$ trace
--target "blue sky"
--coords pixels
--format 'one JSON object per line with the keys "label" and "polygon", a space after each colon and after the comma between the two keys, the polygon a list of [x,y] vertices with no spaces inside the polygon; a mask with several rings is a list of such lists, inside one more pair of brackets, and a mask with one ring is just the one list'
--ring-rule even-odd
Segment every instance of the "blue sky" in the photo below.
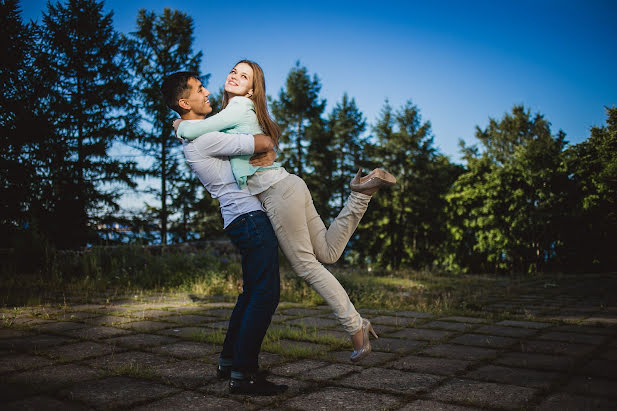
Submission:
{"label": "blue sky", "polygon": [[[567,140],[574,145],[588,137],[590,126],[605,124],[605,106],[617,106],[617,1],[605,0],[571,1],[567,0],[419,1],[267,1],[123,1],[107,0],[104,7],[113,11],[116,30],[125,33],[134,31],[137,12],[141,7],[161,13],[165,7],[176,8],[191,15],[195,21],[195,50],[203,50],[202,72],[212,74],[208,85],[211,91],[218,90],[231,66],[240,58],[249,58],[261,63],[266,75],[268,94],[276,97],[297,59],[321,79],[321,97],[328,100],[327,112],[347,93],[354,99],[370,125],[374,123],[387,97],[395,109],[410,100],[419,107],[423,120],[431,121],[436,147],[455,161],[459,161],[458,139],[474,144],[475,126],[485,127],[490,117],[499,119],[516,104],[523,104],[534,113],[540,112],[551,122],[553,134],[561,129],[567,133]],[[47,1],[21,1],[24,19],[39,19]]]}

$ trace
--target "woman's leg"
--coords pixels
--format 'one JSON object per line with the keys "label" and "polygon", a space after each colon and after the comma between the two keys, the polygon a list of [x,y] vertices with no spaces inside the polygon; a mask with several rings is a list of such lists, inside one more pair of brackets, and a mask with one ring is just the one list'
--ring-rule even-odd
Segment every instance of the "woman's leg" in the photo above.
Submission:
{"label": "woman's leg", "polygon": [[295,175],[290,175],[259,195],[273,226],[280,246],[291,265],[295,273],[309,283],[314,290],[328,303],[336,317],[350,335],[357,333],[362,327],[362,319],[351,302],[346,292],[337,280],[316,258],[306,218],[307,214],[305,210],[312,205],[312,200],[304,181]]}
{"label": "woman's leg", "polygon": [[305,208],[307,225],[309,230],[312,245],[316,256],[319,261],[326,264],[332,264],[338,260],[342,254],[349,240],[355,231],[360,221],[367,209],[372,196],[352,191],[345,205],[337,217],[327,229],[315,208],[309,192],[308,194],[309,198]]}

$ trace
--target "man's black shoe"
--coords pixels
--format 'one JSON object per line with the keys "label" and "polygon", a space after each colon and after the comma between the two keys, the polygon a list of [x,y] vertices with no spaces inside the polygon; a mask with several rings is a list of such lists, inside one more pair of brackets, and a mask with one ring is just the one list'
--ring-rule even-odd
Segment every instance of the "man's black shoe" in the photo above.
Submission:
{"label": "man's black shoe", "polygon": [[[219,380],[221,380],[230,379],[232,367],[230,366],[224,366],[218,365],[217,368],[216,375]],[[257,369],[257,375],[263,378],[264,378],[270,374],[271,373],[267,370],[263,369],[259,369],[258,371]]]}
{"label": "man's black shoe", "polygon": [[230,394],[261,395],[265,396],[281,394],[288,389],[288,385],[278,384],[268,381],[262,376],[254,374],[245,379],[237,379],[231,378],[229,384],[229,390]]}

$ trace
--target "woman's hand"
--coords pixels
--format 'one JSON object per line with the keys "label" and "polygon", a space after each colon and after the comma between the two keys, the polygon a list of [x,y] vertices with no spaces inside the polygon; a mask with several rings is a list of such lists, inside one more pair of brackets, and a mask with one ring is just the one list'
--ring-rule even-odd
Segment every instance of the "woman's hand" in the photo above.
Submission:
{"label": "woman's hand", "polygon": [[276,157],[276,153],[273,149],[264,153],[260,153],[253,155],[250,159],[249,163],[256,167],[264,167],[272,165]]}
{"label": "woman's hand", "polygon": [[184,121],[183,119],[179,118],[175,120],[174,119],[173,126],[174,130],[177,135],[177,133],[178,129],[181,122]]}

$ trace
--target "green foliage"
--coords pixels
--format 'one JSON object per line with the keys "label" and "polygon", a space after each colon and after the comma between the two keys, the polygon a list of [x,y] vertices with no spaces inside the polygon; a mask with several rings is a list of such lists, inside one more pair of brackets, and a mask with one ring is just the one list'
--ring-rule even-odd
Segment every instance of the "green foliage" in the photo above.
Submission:
{"label": "green foliage", "polygon": [[521,106],[515,106],[511,115],[507,113],[499,123],[492,119],[485,130],[478,129],[476,135],[483,147],[482,155],[476,150],[463,147],[467,162],[467,170],[454,184],[447,197],[450,214],[449,228],[452,234],[450,252],[455,255],[449,261],[456,267],[464,267],[476,271],[509,271],[528,272],[543,271],[557,264],[556,251],[560,246],[561,215],[567,210],[563,190],[567,190],[568,183],[562,155],[566,143],[564,133],[551,136],[549,124],[540,114],[533,116]]}
{"label": "green foliage", "polygon": [[289,171],[301,177],[305,175],[307,168],[306,158],[307,154],[307,130],[314,123],[320,121],[320,117],[325,108],[326,101],[318,99],[321,85],[316,75],[311,78],[306,67],[301,66],[299,60],[289,73],[286,82],[286,88],[280,90],[278,100],[272,101],[272,112],[282,131],[281,140],[282,146],[285,150],[283,160]]}
{"label": "green foliage", "polygon": [[409,266],[417,268],[431,267],[438,257],[437,252],[446,235],[443,208],[445,204],[443,197],[460,171],[459,167],[454,165],[445,157],[438,154],[434,148],[430,122],[422,122],[419,109],[409,101],[406,105],[396,112],[386,103],[374,128],[376,142],[366,148],[371,167],[382,167],[395,175],[398,181],[396,186],[388,192],[382,190],[373,197],[369,211],[361,223],[358,234],[357,250],[363,258],[379,265],[396,269],[402,266]]}
{"label": "green foliage", "polygon": [[617,108],[607,108],[607,124],[603,127],[593,127],[589,139],[568,149],[565,154],[568,172],[574,185],[569,192],[569,201],[568,205],[570,217],[566,232],[566,245],[563,258],[568,266],[581,270],[589,269],[605,271],[617,268],[617,256],[613,248],[617,242]]}
{"label": "green foliage", "polygon": [[[170,198],[176,198],[176,205],[186,206],[186,202],[182,202],[180,197],[192,194],[182,183],[188,179],[189,170],[180,167],[182,156],[179,144],[173,132],[172,123],[177,116],[171,112],[164,103],[160,89],[160,85],[165,77],[177,71],[188,71],[199,72],[199,66],[201,62],[202,52],[194,53],[192,49],[194,38],[193,34],[194,26],[193,19],[184,13],[166,8],[160,16],[142,9],[138,12],[137,23],[137,31],[132,33],[131,50],[136,86],[139,90],[138,97],[142,117],[148,124],[139,132],[143,151],[154,160],[149,170],[150,175],[159,177],[161,181],[160,189],[151,191],[160,201],[160,208],[157,209],[160,222],[161,242],[166,245],[169,215],[176,211],[170,208]],[[185,192],[181,193],[174,192],[178,186],[182,186]],[[202,77],[202,81],[207,84],[208,75]],[[187,215],[184,209],[182,219]]]}

